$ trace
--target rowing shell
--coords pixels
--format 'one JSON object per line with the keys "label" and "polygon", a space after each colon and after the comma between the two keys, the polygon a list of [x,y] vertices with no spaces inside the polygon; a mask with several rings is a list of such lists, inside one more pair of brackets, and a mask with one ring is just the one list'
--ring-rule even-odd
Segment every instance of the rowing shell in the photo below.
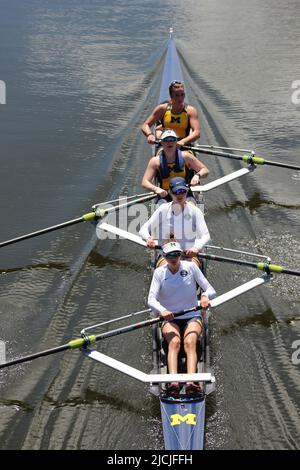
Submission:
{"label": "rowing shell", "polygon": [[[204,393],[200,395],[188,396],[182,390],[180,396],[175,398],[167,395],[165,383],[153,384],[150,388],[151,393],[159,397],[160,403],[165,449],[168,450],[201,450],[204,446],[205,412],[205,402],[206,396],[209,392],[214,390],[214,382],[215,380],[213,372],[209,370],[211,380],[207,387],[205,382],[201,382],[204,387]],[[174,80],[183,82],[183,76],[180,61],[172,35],[170,37],[167,46],[162,78],[159,99],[159,103],[168,100],[169,96],[169,85]],[[152,358],[153,366],[152,373],[161,374],[168,374],[167,361],[168,347],[162,336],[160,327],[156,323],[152,330]],[[197,372],[202,374],[206,372],[208,368],[206,357],[209,358],[208,331],[208,318],[204,318],[204,326],[203,333],[198,342],[198,357]],[[186,372],[185,361],[185,353],[179,355],[178,365],[180,372]],[[156,262],[157,254],[153,254],[152,265],[155,266]],[[202,268],[205,275],[206,264],[204,261]],[[182,374],[187,377],[187,374]]]}

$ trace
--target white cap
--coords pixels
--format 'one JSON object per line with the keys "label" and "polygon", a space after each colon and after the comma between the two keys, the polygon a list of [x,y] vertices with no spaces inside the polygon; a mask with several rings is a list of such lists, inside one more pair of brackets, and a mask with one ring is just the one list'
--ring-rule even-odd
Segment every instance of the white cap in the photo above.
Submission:
{"label": "white cap", "polygon": [[161,248],[163,248],[163,252],[164,254],[168,254],[174,252],[181,252],[183,251],[179,243],[177,242],[170,242],[166,244]]}
{"label": "white cap", "polygon": [[176,139],[178,138],[176,132],[174,130],[168,129],[166,130],[162,133],[162,134],[160,139],[163,140],[168,137],[175,137]]}

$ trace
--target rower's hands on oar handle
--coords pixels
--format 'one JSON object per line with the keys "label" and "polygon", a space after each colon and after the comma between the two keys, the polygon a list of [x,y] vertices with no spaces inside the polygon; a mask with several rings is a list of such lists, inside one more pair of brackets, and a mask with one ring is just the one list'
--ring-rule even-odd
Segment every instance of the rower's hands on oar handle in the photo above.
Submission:
{"label": "rower's hands on oar handle", "polygon": [[200,302],[201,308],[205,310],[210,306],[210,302],[209,298],[205,295],[202,295],[201,298]]}
{"label": "rower's hands on oar handle", "polygon": [[195,247],[192,247],[192,248],[185,250],[184,253],[186,257],[196,257],[198,255],[199,251],[199,249]]}
{"label": "rower's hands on oar handle", "polygon": [[199,173],[196,173],[192,178],[190,182],[190,186],[194,186],[199,185],[201,177]]}
{"label": "rower's hands on oar handle", "polygon": [[174,318],[174,316],[172,312],[168,310],[166,310],[162,312],[161,316],[162,320],[169,321],[173,320]]}
{"label": "rower's hands on oar handle", "polygon": [[154,241],[151,237],[147,239],[146,244],[147,242],[147,247],[151,249],[155,249],[156,248],[156,244],[155,239]]}
{"label": "rower's hands on oar handle", "polygon": [[147,139],[147,142],[152,145],[154,145],[156,143],[156,139],[154,133],[150,132],[146,135]]}
{"label": "rower's hands on oar handle", "polygon": [[159,196],[159,197],[164,198],[168,196],[168,191],[164,190],[165,189],[158,187],[154,187],[156,188],[152,190]]}

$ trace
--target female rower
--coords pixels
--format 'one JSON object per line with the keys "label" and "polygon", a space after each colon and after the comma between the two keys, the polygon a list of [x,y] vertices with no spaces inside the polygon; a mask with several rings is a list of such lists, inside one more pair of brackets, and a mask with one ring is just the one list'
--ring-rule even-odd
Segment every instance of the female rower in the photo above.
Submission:
{"label": "female rower", "polygon": [[200,136],[200,123],[197,109],[193,106],[189,105],[185,103],[185,86],[181,81],[175,80],[170,83],[169,88],[170,101],[164,102],[155,107],[151,114],[143,124],[142,131],[147,138],[147,143],[154,145],[161,131],[153,133],[151,127],[155,124],[160,123],[159,129],[169,128],[173,129],[179,137],[178,146],[187,145],[196,141]]}
{"label": "female rower", "polygon": [[[162,198],[167,198],[170,180],[175,176],[182,177],[191,185],[199,185],[200,179],[208,176],[209,172],[208,168],[189,151],[182,151],[177,148],[177,136],[174,130],[166,130],[162,133],[160,142],[163,149],[155,156],[150,159],[146,169],[141,183],[144,188],[154,192]],[[159,186],[153,183],[157,179]]]}
{"label": "female rower", "polygon": [[173,201],[159,206],[150,218],[141,228],[139,232],[140,236],[147,242],[147,246],[154,250],[156,246],[155,239],[158,240],[159,245],[161,245],[171,238],[175,238],[180,243],[186,257],[191,259],[193,258],[197,262],[195,258],[205,244],[209,242],[210,236],[202,211],[192,203],[187,202],[187,193],[189,188],[185,180],[180,177],[175,177],[169,181],[170,188],[169,193]]}
{"label": "female rower", "polygon": [[[148,305],[156,315],[160,315],[164,320],[162,324],[162,333],[168,344],[168,369],[169,373],[177,373],[178,369],[178,355],[180,350],[182,339],[186,356],[187,372],[189,374],[195,373],[197,369],[197,340],[201,333],[203,328],[201,316],[201,308],[205,310],[209,307],[210,301],[216,294],[215,290],[210,284],[196,265],[187,261],[181,260],[182,248],[178,242],[169,242],[163,246],[163,254],[166,260],[166,264],[155,269],[148,297]],[[191,308],[197,306],[197,284],[201,287],[202,292],[199,310],[195,312],[191,312],[175,318],[171,312]],[[185,394],[202,392],[201,386],[189,381],[185,386]],[[180,383],[171,383],[168,387],[168,393],[178,395],[180,391]]]}

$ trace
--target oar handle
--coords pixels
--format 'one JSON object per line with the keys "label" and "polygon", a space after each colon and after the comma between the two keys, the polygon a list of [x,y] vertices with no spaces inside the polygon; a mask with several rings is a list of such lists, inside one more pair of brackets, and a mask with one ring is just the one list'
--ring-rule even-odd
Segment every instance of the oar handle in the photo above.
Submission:
{"label": "oar handle", "polygon": [[175,317],[183,315],[187,313],[194,312],[200,310],[200,307],[199,306],[195,306],[195,307],[190,308],[175,312],[172,312],[173,316]]}

